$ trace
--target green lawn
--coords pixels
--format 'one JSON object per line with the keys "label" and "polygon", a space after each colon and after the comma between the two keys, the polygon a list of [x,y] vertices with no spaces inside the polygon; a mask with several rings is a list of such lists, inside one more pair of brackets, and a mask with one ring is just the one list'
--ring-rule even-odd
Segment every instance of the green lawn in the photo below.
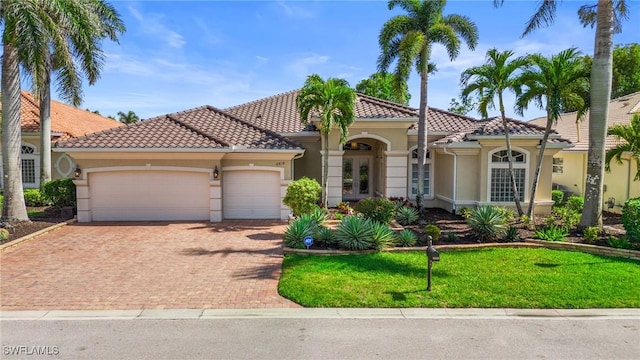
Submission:
{"label": "green lawn", "polygon": [[480,250],[464,250],[441,252],[440,261],[433,264],[432,292],[426,292],[426,255],[422,252],[400,253],[380,253],[364,255],[322,256],[287,255],[284,260],[282,276],[279,285],[280,294],[304,306],[313,307],[468,307],[491,308],[499,307],[512,308],[599,308],[640,307],[640,262],[626,259],[604,257],[577,252],[559,251],[537,248],[496,248]]}

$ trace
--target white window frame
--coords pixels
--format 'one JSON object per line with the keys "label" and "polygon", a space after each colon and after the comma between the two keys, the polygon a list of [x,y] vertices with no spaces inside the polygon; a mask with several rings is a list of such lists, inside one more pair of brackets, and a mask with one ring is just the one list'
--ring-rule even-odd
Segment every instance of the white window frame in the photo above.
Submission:
{"label": "white window frame", "polygon": [[553,157],[552,172],[552,173],[557,174],[563,174],[564,160],[564,158],[560,157]]}
{"label": "white window frame", "polygon": [[[429,188],[425,189],[425,193],[423,195],[423,199],[433,199],[434,175],[433,177],[434,163],[433,153],[428,148],[425,157],[426,155],[425,167],[429,172]],[[417,165],[418,161],[417,154],[415,158],[413,156],[413,152],[417,150],[417,145],[409,149],[407,170],[408,174],[408,182],[407,193],[409,198],[412,199],[417,195],[412,192],[412,185],[414,180],[412,168],[414,163]],[[415,179],[415,180],[417,184],[417,179]]]}
{"label": "white window frame", "polygon": [[[26,182],[22,175],[23,187],[28,188],[39,188],[40,184],[40,159],[39,154],[35,145],[26,142],[22,142],[21,147],[20,155],[21,157],[21,161],[26,160],[34,160],[34,176],[35,182]],[[23,147],[28,147],[33,149],[33,153],[23,153],[22,150]],[[24,171],[24,169],[21,170]]]}
{"label": "white window frame", "polygon": [[[488,153],[487,192],[487,201],[492,203],[503,204],[510,204],[514,201],[492,201],[492,169],[508,169],[509,167],[508,161],[495,163],[492,161],[493,155],[499,152],[508,150],[505,148],[498,148]],[[525,172],[524,177],[524,189],[518,189],[522,197],[522,201],[527,201],[528,197],[529,181],[529,171],[530,153],[522,148],[512,147],[512,153],[515,152],[522,153],[525,157],[525,162],[513,162],[513,169],[524,169]]]}

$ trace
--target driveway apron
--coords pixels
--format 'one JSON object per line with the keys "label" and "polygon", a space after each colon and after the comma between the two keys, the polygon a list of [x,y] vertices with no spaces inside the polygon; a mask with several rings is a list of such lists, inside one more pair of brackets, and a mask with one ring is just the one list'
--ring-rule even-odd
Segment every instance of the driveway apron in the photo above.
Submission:
{"label": "driveway apron", "polygon": [[176,309],[300,307],[277,294],[277,286],[281,271],[283,223],[274,221],[225,221],[217,224],[203,223],[162,223],[154,222],[77,224],[69,225],[7,250],[0,255],[0,310],[104,309]]}

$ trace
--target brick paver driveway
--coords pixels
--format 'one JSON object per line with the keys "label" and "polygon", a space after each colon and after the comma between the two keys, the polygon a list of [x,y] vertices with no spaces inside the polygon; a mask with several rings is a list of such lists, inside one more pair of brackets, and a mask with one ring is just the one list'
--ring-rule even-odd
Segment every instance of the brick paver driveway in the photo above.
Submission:
{"label": "brick paver driveway", "polygon": [[5,251],[0,256],[1,277],[0,296],[1,310],[100,309],[228,308],[298,307],[277,294],[277,285],[281,270],[282,256],[281,235],[285,226],[280,222],[258,221],[226,221],[220,224],[200,223],[98,223],[69,225]]}

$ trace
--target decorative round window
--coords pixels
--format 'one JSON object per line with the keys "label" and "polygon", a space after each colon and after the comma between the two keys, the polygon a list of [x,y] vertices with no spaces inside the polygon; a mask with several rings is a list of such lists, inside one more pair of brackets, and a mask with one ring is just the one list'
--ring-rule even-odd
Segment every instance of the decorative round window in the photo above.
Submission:
{"label": "decorative round window", "polygon": [[62,154],[57,160],[55,164],[55,167],[58,172],[61,176],[62,177],[66,178],[70,176],[74,170],[75,169],[75,165],[72,159],[66,154]]}

